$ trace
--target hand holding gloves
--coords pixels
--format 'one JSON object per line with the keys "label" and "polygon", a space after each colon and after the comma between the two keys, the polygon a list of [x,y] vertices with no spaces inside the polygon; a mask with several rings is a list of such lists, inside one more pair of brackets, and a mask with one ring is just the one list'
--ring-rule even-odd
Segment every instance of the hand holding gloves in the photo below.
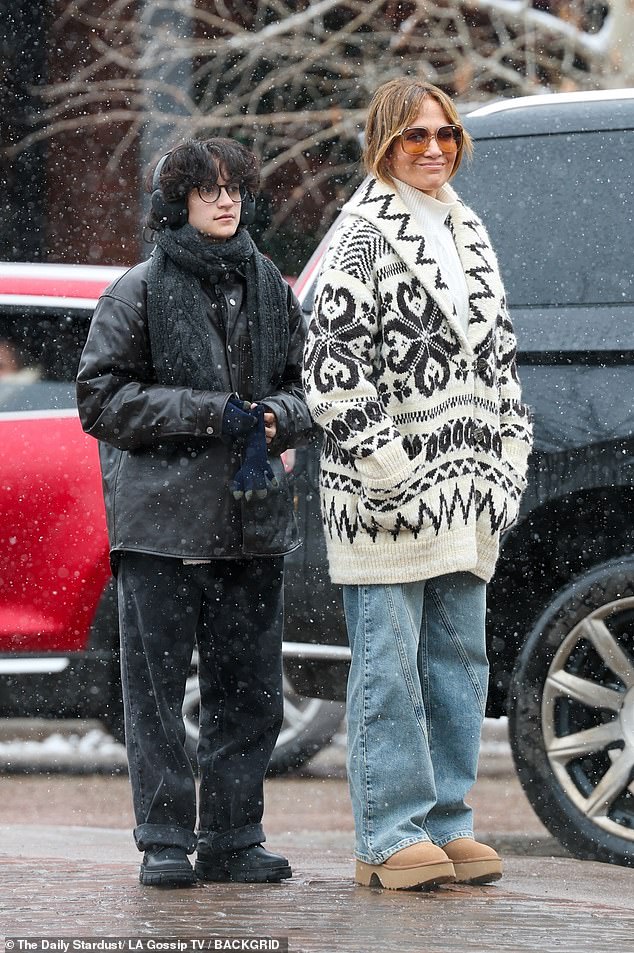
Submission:
{"label": "hand holding gloves", "polygon": [[233,439],[243,439],[249,435],[255,428],[257,424],[257,418],[250,410],[250,404],[232,395],[226,403],[222,419],[221,428],[222,434]]}
{"label": "hand holding gloves", "polygon": [[237,472],[230,486],[234,498],[239,500],[243,496],[248,503],[254,495],[258,500],[266,497],[269,486],[273,488],[279,486],[268,461],[264,419],[265,407],[259,404],[250,410],[248,415],[255,421],[254,428],[250,433],[247,439],[242,466]]}

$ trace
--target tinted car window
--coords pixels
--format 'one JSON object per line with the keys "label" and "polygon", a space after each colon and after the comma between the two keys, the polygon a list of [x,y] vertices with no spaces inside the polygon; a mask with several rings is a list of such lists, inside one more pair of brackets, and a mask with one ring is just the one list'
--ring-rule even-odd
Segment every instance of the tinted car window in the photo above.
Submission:
{"label": "tinted car window", "polygon": [[87,331],[89,314],[72,309],[68,313],[49,308],[45,309],[15,307],[0,311],[0,411],[29,411],[41,409],[55,410],[75,407],[74,381],[79,359]]}
{"label": "tinted car window", "polygon": [[72,309],[67,312],[49,308],[18,307],[0,310],[0,342],[14,348],[16,361],[23,367],[36,368],[41,379],[56,381],[74,381],[81,352],[88,328],[89,314]]}
{"label": "tinted car window", "polygon": [[[631,245],[634,210],[631,152],[634,136],[629,130],[508,137],[476,141],[473,161],[464,163],[456,177],[456,189],[467,204],[483,217],[498,255],[511,306],[521,306],[623,303],[632,299]],[[574,240],[576,268],[569,268],[571,239]]]}

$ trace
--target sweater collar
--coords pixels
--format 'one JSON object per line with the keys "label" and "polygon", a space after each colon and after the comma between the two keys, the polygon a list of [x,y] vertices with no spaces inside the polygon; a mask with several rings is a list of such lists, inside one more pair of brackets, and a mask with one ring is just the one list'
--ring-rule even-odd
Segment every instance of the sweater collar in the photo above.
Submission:
{"label": "sweater collar", "polygon": [[486,338],[504,306],[504,294],[495,257],[485,229],[475,214],[463,204],[451,186],[445,184],[439,197],[443,203],[451,203],[447,223],[452,232],[465,273],[469,297],[470,318],[468,332],[464,331],[456,314],[439,264],[426,249],[426,240],[421,225],[395,189],[370,177],[344,207],[343,211],[366,220],[376,227],[445,315],[454,332],[469,352],[476,349]]}
{"label": "sweater collar", "polygon": [[458,202],[457,197],[452,197],[442,189],[439,191],[437,199],[399,180],[394,180],[396,190],[406,206],[413,214],[417,222],[424,228],[438,229],[444,225],[452,209]]}

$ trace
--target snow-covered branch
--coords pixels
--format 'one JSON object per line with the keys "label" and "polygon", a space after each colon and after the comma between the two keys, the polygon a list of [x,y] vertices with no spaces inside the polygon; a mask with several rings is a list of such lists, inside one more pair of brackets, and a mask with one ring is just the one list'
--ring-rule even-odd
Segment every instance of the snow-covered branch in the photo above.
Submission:
{"label": "snow-covered branch", "polygon": [[[468,6],[491,13],[495,11],[511,22],[519,29],[535,28],[547,36],[559,36],[571,42],[580,50],[594,56],[603,56],[613,43],[616,18],[609,8],[601,25],[596,32],[587,32],[574,19],[567,16],[562,17],[534,7],[531,0],[470,0]],[[574,2],[565,5],[574,13]],[[618,1],[611,6],[619,6]]]}
{"label": "snow-covered branch", "polygon": [[[173,137],[216,132],[242,137],[262,153],[264,186],[273,194],[272,230],[281,229],[306,197],[326,215],[347,181],[358,175],[359,152],[358,135],[371,94],[385,79],[410,74],[436,83],[460,101],[472,103],[502,96],[633,84],[634,0],[316,0],[57,0],[62,10],[54,29],[63,37],[71,26],[85,38],[81,58],[65,76],[54,68],[55,82],[35,90],[42,104],[33,126],[16,149],[75,130],[113,123],[120,129],[118,156],[149,123]],[[181,34],[173,25],[175,15],[185,26]],[[187,83],[173,77],[188,75]]]}

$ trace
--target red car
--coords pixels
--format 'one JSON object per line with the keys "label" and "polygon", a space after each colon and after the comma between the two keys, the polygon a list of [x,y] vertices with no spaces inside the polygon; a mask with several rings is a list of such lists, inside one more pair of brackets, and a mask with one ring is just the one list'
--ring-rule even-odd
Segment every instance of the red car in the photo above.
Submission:
{"label": "red car", "polygon": [[[0,263],[0,596],[0,716],[81,717],[101,718],[119,740],[123,732],[119,675],[116,600],[108,563],[108,546],[96,441],[82,432],[75,405],[74,378],[91,314],[99,294],[125,269],[67,265]],[[286,719],[274,758],[274,770],[283,770],[304,761],[330,739],[342,718],[342,705],[298,697],[287,682]],[[193,668],[183,709],[193,750],[197,733],[198,684]]]}

